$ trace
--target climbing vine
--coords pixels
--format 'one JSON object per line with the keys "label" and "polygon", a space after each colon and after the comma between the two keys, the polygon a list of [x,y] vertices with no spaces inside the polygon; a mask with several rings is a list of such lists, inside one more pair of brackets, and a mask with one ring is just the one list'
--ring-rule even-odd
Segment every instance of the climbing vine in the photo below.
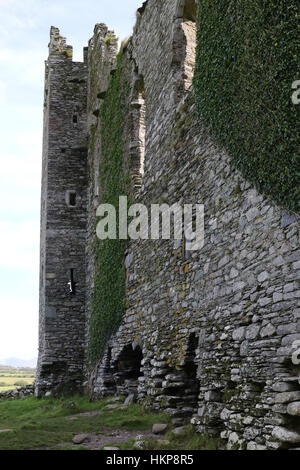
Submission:
{"label": "climbing vine", "polygon": [[280,204],[291,210],[299,210],[299,141],[296,125],[299,120],[300,105],[296,106],[292,103],[292,84],[295,80],[300,79],[298,66],[300,41],[299,20],[299,4],[294,0],[203,0],[198,3],[197,57],[194,83],[198,110],[206,126],[215,139],[226,148],[233,160],[233,164],[262,192],[270,196]]}
{"label": "climbing vine", "polygon": [[[122,315],[125,309],[125,282],[124,261],[125,241],[117,240],[100,240],[96,238],[94,288],[89,336],[89,358],[92,363],[101,358],[109,339],[117,330],[121,322]],[[125,121],[125,116],[127,111],[125,98],[128,91],[128,85],[123,76],[124,63],[122,52],[117,57],[117,69],[111,78],[105,98],[100,110],[101,154],[101,159],[99,172],[101,197],[101,203],[113,205],[117,210],[117,220],[118,214],[119,195],[127,195],[127,183],[123,165],[124,150],[123,145],[123,132]]]}

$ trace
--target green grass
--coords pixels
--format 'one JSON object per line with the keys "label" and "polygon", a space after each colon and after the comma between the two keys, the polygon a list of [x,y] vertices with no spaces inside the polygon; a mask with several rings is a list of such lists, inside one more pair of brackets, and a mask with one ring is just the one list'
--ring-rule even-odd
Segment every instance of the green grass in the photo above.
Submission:
{"label": "green grass", "polygon": [[[90,324],[88,353],[91,364],[103,357],[109,338],[118,330],[126,307],[125,298],[125,274],[124,263],[125,241],[118,239],[111,239],[99,240],[96,236],[95,241],[95,263],[94,286]],[[119,196],[128,194],[128,184],[127,177],[124,171],[124,128],[129,111],[126,97],[129,92],[127,80],[124,78],[125,60],[121,51],[117,59],[116,73],[111,77],[104,101],[100,109],[100,124],[97,130],[101,136],[101,158],[99,174],[100,175],[101,203],[113,205],[117,210],[117,228],[119,216],[118,212],[119,202]],[[90,141],[90,152],[94,151],[96,133]]]}
{"label": "green grass", "polygon": [[191,425],[186,427],[186,430],[184,434],[180,436],[174,436],[171,431],[165,436],[159,439],[164,440],[169,440],[171,444],[167,445],[154,443],[153,441],[148,440],[145,446],[145,450],[208,450],[216,450],[224,448],[224,445],[220,439],[215,439],[207,437],[195,432],[195,428]]}
{"label": "green grass", "polygon": [[[118,409],[110,410],[105,407],[112,399],[103,400],[91,403],[85,397],[74,397],[70,399],[62,399],[46,398],[38,400],[34,396],[25,399],[7,400],[0,400],[0,429],[12,429],[12,433],[0,433],[0,450],[23,450],[44,448],[66,450],[84,450],[85,446],[73,446],[71,442],[74,435],[84,433],[100,435],[105,433],[105,429],[135,431],[141,434],[147,430],[151,430],[153,424],[160,422],[169,423],[171,430],[170,417],[164,414],[153,413],[136,404],[131,405],[126,409]],[[214,449],[218,447],[219,443],[196,434],[192,427],[188,427],[184,436],[176,437],[170,433],[165,437],[158,437],[158,439],[170,439],[170,446],[164,447],[160,445],[154,440],[147,440],[145,449],[164,449]],[[133,449],[134,439],[127,442],[115,444],[118,448],[128,450]],[[95,410],[102,412],[93,416],[77,416],[77,420],[70,420],[68,417]]]}
{"label": "green grass", "polygon": [[[124,410],[107,410],[106,406],[109,400],[91,403],[86,398],[76,397],[71,399],[57,399],[51,398],[39,400],[33,397],[20,400],[0,400],[0,429],[13,429],[12,433],[0,434],[0,450],[16,450],[31,449],[43,447],[53,447],[61,443],[71,442],[73,436],[79,433],[89,433],[100,434],[104,427],[115,429],[137,430],[141,431],[150,429],[155,422],[168,419],[163,415],[158,415],[144,411],[141,407],[135,404]],[[93,410],[101,410],[101,415],[81,417],[73,421],[66,417]]]}
{"label": "green grass", "polygon": [[[180,436],[175,436],[170,430],[166,435],[158,437],[156,439],[145,439],[144,441],[143,450],[219,450],[224,449],[224,445],[220,439],[215,439],[196,433],[192,425],[187,426],[184,434]],[[113,443],[104,446],[107,447],[119,447],[120,450],[138,450],[134,447],[135,441],[134,439],[130,439],[129,441],[121,443]],[[160,443],[159,441],[169,441],[169,444]]]}

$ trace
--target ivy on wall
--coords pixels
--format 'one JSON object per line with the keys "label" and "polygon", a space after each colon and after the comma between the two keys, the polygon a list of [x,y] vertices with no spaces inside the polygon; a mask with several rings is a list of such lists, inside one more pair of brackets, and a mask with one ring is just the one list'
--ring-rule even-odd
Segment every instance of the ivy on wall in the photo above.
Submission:
{"label": "ivy on wall", "polygon": [[[89,358],[92,363],[101,358],[105,350],[106,345],[112,334],[116,332],[121,322],[122,315],[125,309],[125,283],[124,260],[125,242],[121,240],[100,240],[96,238],[94,289],[90,322],[89,339]],[[127,110],[125,100],[128,86],[123,77],[123,56],[121,52],[117,59],[117,68],[110,81],[99,115],[100,121],[101,143],[100,181],[101,203],[113,205],[118,210],[119,195],[126,195],[126,177],[123,166],[123,157],[124,153],[123,144],[123,132]]]}
{"label": "ivy on wall", "polygon": [[248,180],[255,184],[259,191],[271,196],[277,203],[291,210],[299,211],[299,139],[296,127],[299,120],[300,105],[296,106],[292,103],[292,84],[295,80],[300,79],[298,65],[300,39],[299,22],[299,4],[294,0],[202,0],[198,4],[197,56],[194,83],[198,110],[209,131],[219,144],[223,145],[231,156],[234,164]]}

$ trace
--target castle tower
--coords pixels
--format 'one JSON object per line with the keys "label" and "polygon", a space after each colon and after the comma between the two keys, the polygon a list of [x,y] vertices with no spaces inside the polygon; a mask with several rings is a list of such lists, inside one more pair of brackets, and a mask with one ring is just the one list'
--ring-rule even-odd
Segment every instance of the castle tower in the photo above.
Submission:
{"label": "castle tower", "polygon": [[49,57],[46,62],[45,79],[44,123],[41,211],[40,302],[39,355],[36,383],[36,396],[42,396],[45,392],[62,393],[72,393],[81,390],[83,379],[85,321],[85,260],[87,209],[87,115],[87,53],[83,63],[72,61],[72,47],[67,45],[57,28],[52,27],[50,34]]}

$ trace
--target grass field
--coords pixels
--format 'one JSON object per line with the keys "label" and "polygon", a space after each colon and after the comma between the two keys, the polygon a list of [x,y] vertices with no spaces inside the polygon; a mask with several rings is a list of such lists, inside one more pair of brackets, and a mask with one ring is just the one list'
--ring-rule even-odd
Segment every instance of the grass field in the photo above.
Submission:
{"label": "grass field", "polygon": [[9,390],[18,388],[23,386],[30,385],[34,382],[35,374],[35,369],[25,368],[14,368],[6,366],[0,366],[0,393]]}
{"label": "grass field", "polygon": [[[150,439],[145,439],[144,449],[163,450],[186,450],[203,449],[214,450],[218,448],[219,443],[196,434],[192,427],[188,427],[182,436],[173,435],[169,416],[162,414],[155,414],[147,411],[141,406],[134,404],[126,408],[122,408],[122,403],[114,405],[113,409],[109,408],[108,404],[116,401],[108,399],[91,403],[86,398],[80,397],[75,397],[71,399],[60,399],[48,398],[39,400],[33,397],[24,399],[10,400],[0,400],[0,450],[44,449],[49,450],[100,450],[105,446],[116,446],[121,449],[128,450],[133,449],[136,437],[141,434],[148,435]],[[169,433],[165,436],[150,436],[152,427],[156,423],[169,423]],[[83,433],[88,433],[93,445],[84,443],[76,446],[72,442],[74,436]],[[159,439],[167,440],[168,444],[159,442]]]}

